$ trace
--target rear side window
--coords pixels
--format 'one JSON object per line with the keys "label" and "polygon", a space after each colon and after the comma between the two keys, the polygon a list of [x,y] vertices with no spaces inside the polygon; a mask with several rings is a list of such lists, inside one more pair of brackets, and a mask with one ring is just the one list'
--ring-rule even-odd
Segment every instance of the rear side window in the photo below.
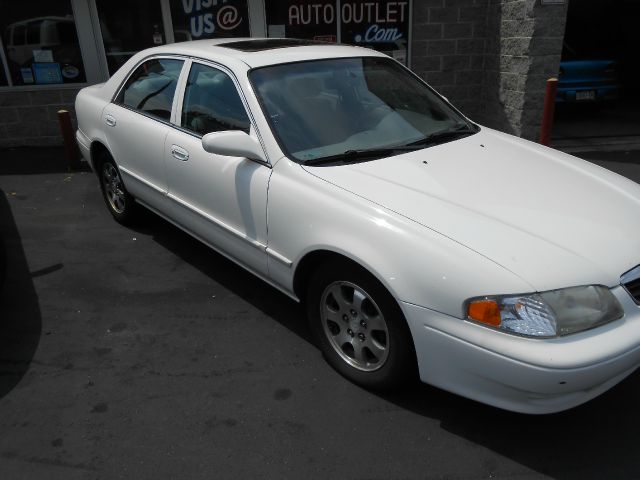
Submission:
{"label": "rear side window", "polygon": [[116,99],[117,103],[166,121],[170,120],[173,99],[179,75],[183,64],[183,60],[169,59],[152,59],[139,66],[129,78]]}
{"label": "rear side window", "polygon": [[36,44],[44,43],[44,40],[40,37],[41,28],[43,24],[43,21],[33,21],[28,23],[27,28],[27,38],[26,43],[31,45]]}
{"label": "rear side window", "polygon": [[212,132],[228,130],[241,130],[249,133],[250,122],[243,104],[233,81],[226,73],[211,67],[194,63],[191,68],[185,91],[181,119],[181,126],[201,136]]}

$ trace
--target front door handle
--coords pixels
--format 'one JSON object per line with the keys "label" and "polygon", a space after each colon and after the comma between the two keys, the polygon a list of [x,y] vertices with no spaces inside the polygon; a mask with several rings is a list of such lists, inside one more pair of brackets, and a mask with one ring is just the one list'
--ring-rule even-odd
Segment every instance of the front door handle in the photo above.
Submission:
{"label": "front door handle", "polygon": [[114,127],[116,126],[116,118],[109,114],[106,114],[105,117],[105,122],[107,126]]}
{"label": "front door handle", "polygon": [[181,147],[177,145],[172,145],[171,148],[171,153],[173,157],[179,160],[183,161],[187,161],[189,158],[189,154],[186,150]]}

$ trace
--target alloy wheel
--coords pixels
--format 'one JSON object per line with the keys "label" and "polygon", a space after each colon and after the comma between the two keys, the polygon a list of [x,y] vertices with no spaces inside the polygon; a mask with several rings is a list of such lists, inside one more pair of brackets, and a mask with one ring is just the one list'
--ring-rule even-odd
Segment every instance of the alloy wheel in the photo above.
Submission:
{"label": "alloy wheel", "polygon": [[105,195],[110,206],[116,213],[121,214],[124,212],[126,204],[125,203],[125,190],[120,176],[115,166],[109,162],[105,162],[102,168],[102,178]]}
{"label": "alloy wheel", "polygon": [[359,370],[369,372],[377,370],[383,366],[389,354],[389,337],[387,324],[381,310],[369,294],[357,285],[344,281],[335,281],[326,287],[321,297],[320,312],[324,332],[332,347],[345,362]]}

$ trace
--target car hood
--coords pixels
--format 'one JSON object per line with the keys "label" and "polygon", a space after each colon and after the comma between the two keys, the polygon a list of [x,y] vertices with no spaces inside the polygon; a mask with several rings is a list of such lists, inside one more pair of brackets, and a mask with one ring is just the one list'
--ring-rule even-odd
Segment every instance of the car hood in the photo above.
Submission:
{"label": "car hood", "polygon": [[540,291],[585,284],[617,285],[623,273],[640,263],[640,185],[596,165],[521,139],[484,128],[479,133],[459,140],[388,158],[340,166],[304,166],[309,173],[423,225],[473,250],[506,268]]}

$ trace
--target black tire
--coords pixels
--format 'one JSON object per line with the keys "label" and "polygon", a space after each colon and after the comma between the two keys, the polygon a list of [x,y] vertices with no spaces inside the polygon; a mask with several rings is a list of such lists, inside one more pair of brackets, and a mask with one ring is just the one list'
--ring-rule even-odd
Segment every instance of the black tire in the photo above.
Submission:
{"label": "black tire", "polygon": [[104,152],[98,163],[98,175],[103,198],[109,211],[116,221],[124,225],[129,225],[133,223],[137,215],[138,207],[134,199],[126,189],[118,168],[112,157]]}
{"label": "black tire", "polygon": [[396,301],[376,278],[358,265],[345,262],[330,262],[321,266],[312,276],[306,298],[307,313],[311,330],[324,356],[330,365],[342,375],[355,383],[368,389],[387,390],[407,385],[417,378],[417,365],[413,341],[406,321]]}

